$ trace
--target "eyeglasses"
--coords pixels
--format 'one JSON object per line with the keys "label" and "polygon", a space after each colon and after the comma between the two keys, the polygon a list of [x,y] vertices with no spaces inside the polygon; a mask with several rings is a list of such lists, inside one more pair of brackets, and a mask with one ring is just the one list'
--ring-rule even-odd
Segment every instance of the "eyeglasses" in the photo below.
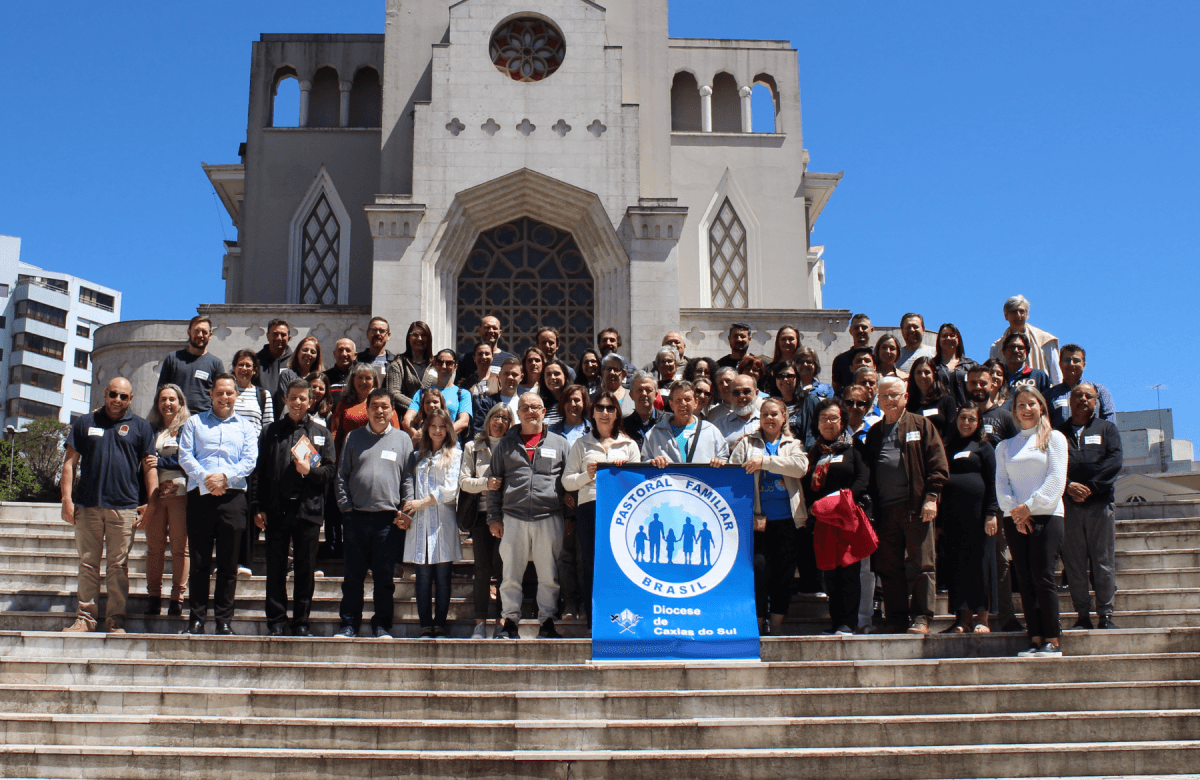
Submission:
{"label": "eyeglasses", "polygon": [[456,364],[456,362],[452,360],[443,360],[437,362],[438,367],[449,368],[453,368]]}
{"label": "eyeglasses", "polygon": [[752,389],[744,389],[735,389],[731,391],[732,395],[740,396],[747,395],[745,396],[753,395],[755,391]]}
{"label": "eyeglasses", "polygon": [[379,328],[372,328],[367,331],[369,335],[370,334],[385,334],[389,331],[387,329]]}
{"label": "eyeglasses", "polygon": [[863,401],[843,400],[844,405],[850,408],[862,408],[864,409],[869,408],[870,404],[869,402]]}
{"label": "eyeglasses", "polygon": [[118,399],[123,401],[127,401],[131,398],[131,394],[125,393],[121,393],[113,391],[109,391],[106,396],[110,399]]}
{"label": "eyeglasses", "polygon": [[711,391],[695,389],[693,394],[698,397],[702,396],[707,397],[711,396]]}
{"label": "eyeglasses", "polygon": [[776,376],[776,381],[793,380],[797,379],[797,375],[793,373],[786,374],[780,374]]}
{"label": "eyeglasses", "polygon": [[522,405],[518,407],[518,411],[525,412],[540,412],[544,411],[544,406],[532,406]]}
{"label": "eyeglasses", "polygon": [[617,407],[610,404],[600,404],[593,407],[596,412],[603,413],[616,413]]}
{"label": "eyeglasses", "polygon": [[620,367],[610,366],[605,366],[602,371],[606,372],[619,373],[623,371],[624,369]]}

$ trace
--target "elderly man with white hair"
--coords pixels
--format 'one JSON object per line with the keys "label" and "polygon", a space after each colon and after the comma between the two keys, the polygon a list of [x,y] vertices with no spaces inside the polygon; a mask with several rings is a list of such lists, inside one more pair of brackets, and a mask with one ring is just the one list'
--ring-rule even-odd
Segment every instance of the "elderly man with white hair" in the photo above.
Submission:
{"label": "elderly man with white hair", "polygon": [[1031,369],[1038,369],[1046,373],[1049,377],[1051,385],[1056,385],[1064,381],[1060,367],[1059,344],[1057,337],[1027,323],[1031,303],[1022,295],[1015,295],[1006,300],[1003,307],[1005,319],[1009,322],[1009,326],[1000,337],[991,345],[990,357],[1004,360],[1003,348],[1005,340],[1013,333],[1024,334],[1030,343],[1026,363]]}

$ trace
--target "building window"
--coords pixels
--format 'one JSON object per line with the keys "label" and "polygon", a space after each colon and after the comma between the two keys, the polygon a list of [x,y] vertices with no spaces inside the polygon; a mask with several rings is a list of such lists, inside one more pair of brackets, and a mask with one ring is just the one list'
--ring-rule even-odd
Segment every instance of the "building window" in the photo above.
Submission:
{"label": "building window", "polygon": [[81,369],[88,369],[90,353],[84,350],[76,349],[75,351],[74,366]]}
{"label": "building window", "polygon": [[514,80],[522,82],[534,82],[542,80],[554,73],[562,63],[565,53],[563,34],[552,24],[545,20],[536,18],[518,18],[505,23],[496,29],[492,36],[490,51],[492,61],[496,68]]}
{"label": "building window", "polygon": [[746,233],[742,222],[727,197],[709,231],[711,294],[713,308],[748,308],[747,253]]}
{"label": "building window", "polygon": [[18,301],[15,307],[15,317],[20,318],[24,317],[53,325],[62,328],[66,328],[67,311],[59,308],[36,301],[27,299]]}
{"label": "building window", "polygon": [[10,293],[10,288],[9,284],[5,283],[0,283],[0,297],[8,297]]}
{"label": "building window", "polygon": [[91,338],[91,333],[90,328],[83,325],[77,325],[76,330],[78,336],[85,338]]}
{"label": "building window", "polygon": [[301,274],[301,302],[307,304],[335,305],[338,301],[339,262],[340,252],[340,226],[326,196],[323,192],[304,223]]}
{"label": "building window", "polygon": [[5,328],[7,324],[7,319],[5,315],[0,315],[0,329]]}
{"label": "building window", "polygon": [[10,383],[27,385],[55,392],[61,392],[63,375],[27,365],[11,366],[9,379]]}
{"label": "building window", "polygon": [[28,332],[23,332],[13,335],[13,351],[25,350],[60,360],[63,359],[65,343]]}
{"label": "building window", "polygon": [[536,329],[545,324],[559,331],[559,355],[577,356],[593,344],[594,308],[594,282],[586,263],[571,234],[527,218],[515,221],[481,234],[469,255],[458,280],[457,342],[462,349],[471,349],[475,339],[475,330],[484,316],[498,316],[510,341],[508,348],[519,354],[535,343]]}
{"label": "building window", "polygon": [[72,395],[73,400],[85,403],[90,403],[90,395],[91,387],[89,383],[75,380]]}
{"label": "building window", "polygon": [[25,284],[29,284],[55,290],[66,294],[69,290],[69,285],[65,280],[46,277],[42,277],[25,274],[18,274],[18,285]]}
{"label": "building window", "polygon": [[13,418],[20,417],[34,419],[43,419],[47,418],[58,419],[61,409],[58,407],[24,398],[13,398],[8,400],[6,409],[8,417]]}
{"label": "building window", "polygon": [[86,287],[81,286],[79,296],[80,302],[111,312],[115,310],[115,297],[111,295]]}

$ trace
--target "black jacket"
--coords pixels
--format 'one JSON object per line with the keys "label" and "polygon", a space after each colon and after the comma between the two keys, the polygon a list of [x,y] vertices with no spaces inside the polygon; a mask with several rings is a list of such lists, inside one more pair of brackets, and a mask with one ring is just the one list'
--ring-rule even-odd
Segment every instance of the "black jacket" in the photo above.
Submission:
{"label": "black jacket", "polygon": [[[1090,421],[1076,434],[1072,421],[1068,419],[1057,430],[1064,435],[1068,443],[1068,482],[1080,483],[1091,489],[1092,495],[1083,504],[1113,503],[1115,499],[1115,482],[1123,464],[1123,457],[1119,430],[1115,424],[1093,415]],[[1063,497],[1064,503],[1076,503],[1068,494]]]}
{"label": "black jacket", "polygon": [[[851,490],[855,500],[859,505],[867,503],[867,498],[870,470],[853,437],[845,435],[833,444],[828,462],[822,460],[825,456],[817,442],[808,448],[809,469],[801,481],[805,496],[806,504],[810,510],[810,523],[812,518],[811,507],[815,501],[845,489]],[[813,482],[819,473],[820,486],[814,489]]]}
{"label": "black jacket", "polygon": [[285,415],[285,406],[283,396],[279,393],[280,377],[281,373],[291,359],[293,352],[290,346],[281,357],[276,358],[271,354],[269,345],[265,345],[257,354],[259,365],[259,372],[260,384],[271,398],[273,405],[272,419]]}
{"label": "black jacket", "polygon": [[[318,524],[324,523],[324,506],[326,489],[335,479],[336,460],[333,438],[326,428],[308,417],[298,426],[287,415],[266,427],[260,437],[257,467],[251,481],[251,511],[277,515],[294,512],[296,516]],[[311,469],[308,475],[303,477],[296,471],[291,448],[305,435],[322,456],[319,465]]]}

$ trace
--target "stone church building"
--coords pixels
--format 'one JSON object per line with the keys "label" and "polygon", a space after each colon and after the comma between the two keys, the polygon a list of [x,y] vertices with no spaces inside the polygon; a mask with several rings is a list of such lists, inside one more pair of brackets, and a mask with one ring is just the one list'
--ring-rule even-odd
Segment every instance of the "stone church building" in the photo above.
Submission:
{"label": "stone church building", "polygon": [[[409,321],[423,320],[431,326],[435,347],[468,348],[482,315],[499,315],[510,351],[529,345],[539,325],[555,325],[571,361],[607,326],[623,333],[623,351],[638,365],[649,361],[667,330],[684,332],[690,356],[725,354],[724,332],[732,321],[746,321],[754,330],[752,352],[768,352],[777,327],[793,323],[828,363],[847,344],[848,312],[822,310],[823,247],[811,245],[812,229],[842,175],[811,172],[802,134],[797,52],[788,42],[670,38],[667,0],[444,0],[388,0],[384,35],[263,35],[252,47],[247,134],[236,163],[203,166],[239,232],[224,254],[225,301],[199,307],[213,318],[216,334],[209,349],[227,362],[237,348],[262,346],[266,324],[277,315],[289,320],[297,336],[318,335],[328,364],[335,340],[348,335],[361,344],[370,314],[388,318],[398,352]],[[134,379],[140,412],[147,412],[161,357],[184,342],[183,322],[133,321],[108,326],[98,334],[94,359],[98,386],[117,373]],[[300,83],[299,122],[274,115],[276,92],[287,78]],[[755,99],[770,101],[775,127],[753,128]]]}

